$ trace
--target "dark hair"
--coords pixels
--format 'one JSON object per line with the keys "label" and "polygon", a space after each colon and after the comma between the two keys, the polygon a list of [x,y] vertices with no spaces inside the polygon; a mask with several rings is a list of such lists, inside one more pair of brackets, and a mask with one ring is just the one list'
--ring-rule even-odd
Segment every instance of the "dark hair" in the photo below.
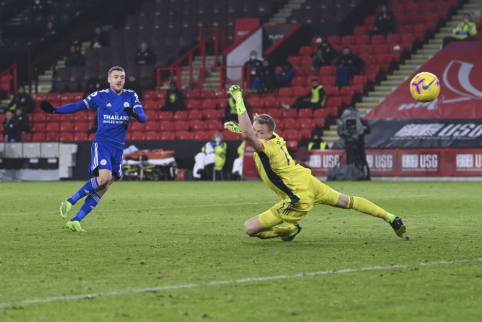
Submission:
{"label": "dark hair", "polygon": [[314,78],[313,77],[312,82],[317,81],[315,82],[319,82],[320,81],[316,78]]}
{"label": "dark hair", "polygon": [[108,77],[110,77],[110,74],[114,71],[120,71],[124,73],[125,73],[125,70],[121,67],[117,66],[112,67],[111,69],[109,69],[108,73]]}
{"label": "dark hair", "polygon": [[260,114],[262,115],[256,114],[255,115],[253,119],[255,123],[256,122],[260,124],[266,124],[270,132],[275,130],[275,123],[274,119],[270,116],[266,114]]}

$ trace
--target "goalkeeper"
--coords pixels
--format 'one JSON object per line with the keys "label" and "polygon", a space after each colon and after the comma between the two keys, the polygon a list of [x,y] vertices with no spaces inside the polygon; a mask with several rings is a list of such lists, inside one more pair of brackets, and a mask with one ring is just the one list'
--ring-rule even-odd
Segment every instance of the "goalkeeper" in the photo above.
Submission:
{"label": "goalkeeper", "polygon": [[[310,170],[296,164],[287,151],[284,139],[275,133],[275,121],[268,114],[255,115],[253,125],[246,111],[241,88],[235,84],[229,90],[229,94],[233,96],[236,102],[239,123],[231,122],[225,123],[225,128],[233,132],[240,133],[249,145],[255,150],[254,159],[260,176],[267,186],[280,197],[281,201],[265,212],[248,220],[245,224],[244,229],[249,236],[264,239],[281,237],[282,241],[291,241],[302,231],[299,222],[316,204],[325,204],[345,209],[353,209],[382,219],[389,223],[399,237],[403,237],[406,230],[401,218],[387,212],[364,198],[348,196],[335,191],[312,176]],[[277,226],[283,223],[285,227]]]}

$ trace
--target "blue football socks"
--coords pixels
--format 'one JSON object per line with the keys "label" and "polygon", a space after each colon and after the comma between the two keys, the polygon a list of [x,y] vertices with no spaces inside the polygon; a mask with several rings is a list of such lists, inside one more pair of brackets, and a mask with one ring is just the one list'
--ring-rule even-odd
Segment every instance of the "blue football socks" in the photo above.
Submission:
{"label": "blue football socks", "polygon": [[78,191],[70,198],[67,200],[73,205],[75,205],[77,201],[83,198],[87,195],[95,191],[99,186],[97,179],[98,178],[92,178]]}
{"label": "blue football socks", "polygon": [[97,193],[93,192],[87,196],[83,205],[78,212],[75,217],[72,218],[71,221],[79,221],[79,222],[86,216],[97,206],[101,199],[101,198]]}

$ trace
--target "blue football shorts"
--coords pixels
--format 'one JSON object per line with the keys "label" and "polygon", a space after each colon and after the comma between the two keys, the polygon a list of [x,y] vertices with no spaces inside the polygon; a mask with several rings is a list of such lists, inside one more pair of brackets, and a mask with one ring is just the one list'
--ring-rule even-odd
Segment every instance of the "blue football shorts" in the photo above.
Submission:
{"label": "blue football shorts", "polygon": [[91,149],[91,160],[89,166],[89,171],[93,177],[97,177],[99,174],[99,169],[106,169],[111,170],[112,174],[116,180],[120,180],[122,176],[122,172],[123,150],[116,148],[110,146],[104,143],[94,142]]}

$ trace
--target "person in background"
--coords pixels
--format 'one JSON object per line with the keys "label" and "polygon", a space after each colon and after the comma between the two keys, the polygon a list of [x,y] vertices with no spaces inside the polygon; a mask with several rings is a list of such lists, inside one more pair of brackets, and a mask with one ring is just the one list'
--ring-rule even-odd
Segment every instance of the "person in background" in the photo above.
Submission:
{"label": "person in background", "polygon": [[140,88],[140,84],[136,77],[132,75],[130,75],[126,81],[125,86],[126,89],[129,89],[134,91],[137,93],[141,92]]}
{"label": "person in background", "polygon": [[473,40],[477,33],[477,28],[476,23],[472,22],[471,18],[469,14],[464,14],[464,21],[460,22],[457,26],[453,31],[453,37],[445,37],[443,40],[443,48],[449,43],[455,41],[462,41]]}
{"label": "person in background", "polygon": [[90,48],[100,48],[108,46],[108,37],[107,33],[103,32],[101,28],[99,27],[97,27],[94,32],[94,34],[92,37]]}
{"label": "person in background", "polygon": [[365,64],[365,62],[358,56],[351,51],[349,47],[344,47],[342,54],[338,58],[336,63],[337,67],[336,74],[336,85],[340,87],[343,86],[348,86],[350,81],[351,77],[355,75],[359,75]]}
{"label": "person in background", "polygon": [[231,121],[236,121],[238,117],[236,107],[236,102],[235,102],[233,97],[230,95],[226,104],[225,111],[225,113],[222,119],[222,121],[223,123]]}
{"label": "person in background", "polygon": [[156,59],[153,52],[152,52],[148,46],[147,42],[142,42],[139,49],[137,51],[135,59],[135,62],[140,65],[147,64],[154,64],[156,63]]}
{"label": "person in background", "polygon": [[276,75],[276,80],[277,86],[278,88],[283,87],[289,87],[294,76],[294,73],[292,69],[292,64],[289,62],[285,62],[282,67],[282,71]]}
{"label": "person in background", "polygon": [[161,111],[171,111],[186,110],[185,102],[183,93],[178,89],[176,83],[171,81],[169,90],[167,90],[167,94],[165,100],[165,105],[161,107]]}
{"label": "person in background", "polygon": [[[303,96],[299,96],[294,104],[288,105],[281,102],[282,107],[288,110],[295,107],[298,111],[300,108],[310,108],[314,109],[323,108],[325,104],[326,100],[326,95],[323,86],[319,82],[315,77],[312,81],[312,91]],[[306,98],[311,98],[310,102],[305,101]]]}
{"label": "person in background", "polygon": [[321,66],[325,66],[330,65],[330,64],[333,60],[335,58],[339,55],[338,51],[335,50],[328,41],[324,40],[318,47],[317,51],[313,54],[313,70],[318,70]]}
{"label": "person in background", "polygon": [[84,96],[87,96],[92,93],[96,91],[105,89],[108,85],[106,81],[102,78],[102,79],[96,76],[94,76],[89,79],[86,83],[84,92]]}
{"label": "person in background", "polygon": [[199,179],[204,179],[211,180],[213,177],[213,168],[218,178],[218,174],[222,176],[222,172],[224,165],[226,161],[226,157],[227,143],[222,140],[222,136],[219,132],[214,135],[213,141],[207,142],[200,153],[195,156],[195,163],[193,171],[193,177]]}
{"label": "person in background", "polygon": [[70,51],[65,60],[65,66],[68,67],[78,67],[83,65],[83,57],[82,55],[75,45],[70,46]]}
{"label": "person in background", "polygon": [[237,150],[237,152],[239,156],[238,158],[234,160],[232,172],[232,176],[233,180],[242,180],[243,168],[244,154],[246,141],[243,141],[240,145]]}
{"label": "person in background", "polygon": [[389,34],[395,33],[395,17],[394,15],[386,4],[383,4],[380,12],[377,16],[375,22],[374,29],[370,33],[370,37],[376,34],[381,34],[386,36]]}
{"label": "person in background", "polygon": [[31,96],[25,92],[25,90],[23,86],[19,86],[17,93],[14,95],[12,99],[8,105],[8,108],[11,110],[22,109],[23,112],[28,113],[32,113],[35,107],[35,103]]}
{"label": "person in background", "polygon": [[44,35],[41,39],[42,42],[52,38],[55,36],[56,36],[57,33],[52,22],[48,22],[46,31],[45,31]]}
{"label": "person in background", "polygon": [[249,87],[251,88],[255,79],[255,78],[259,76],[259,69],[261,69],[262,65],[262,60],[257,57],[257,52],[253,50],[253,51],[250,52],[250,56],[249,60],[244,63],[245,71],[245,76],[247,80],[249,76],[250,83],[249,81]]}
{"label": "person in background", "polygon": [[17,120],[15,117],[14,112],[10,110],[7,110],[5,114],[5,118],[3,122],[3,129],[2,134],[3,132],[4,140],[7,142],[20,142],[21,140],[21,130]]}
{"label": "person in background", "polygon": [[259,69],[258,75],[255,79],[252,85],[252,91],[259,93],[271,93],[275,91],[274,80],[274,73],[273,69],[270,65],[269,61],[266,58],[262,63],[263,68]]}
{"label": "person in background", "polygon": [[311,136],[311,140],[308,144],[307,147],[309,151],[314,150],[325,150],[327,147],[327,143],[322,141],[321,133],[318,131],[313,131]]}
{"label": "person in background", "polygon": [[19,125],[21,134],[30,133],[30,121],[28,115],[23,113],[23,112],[22,108],[17,108],[15,117]]}

